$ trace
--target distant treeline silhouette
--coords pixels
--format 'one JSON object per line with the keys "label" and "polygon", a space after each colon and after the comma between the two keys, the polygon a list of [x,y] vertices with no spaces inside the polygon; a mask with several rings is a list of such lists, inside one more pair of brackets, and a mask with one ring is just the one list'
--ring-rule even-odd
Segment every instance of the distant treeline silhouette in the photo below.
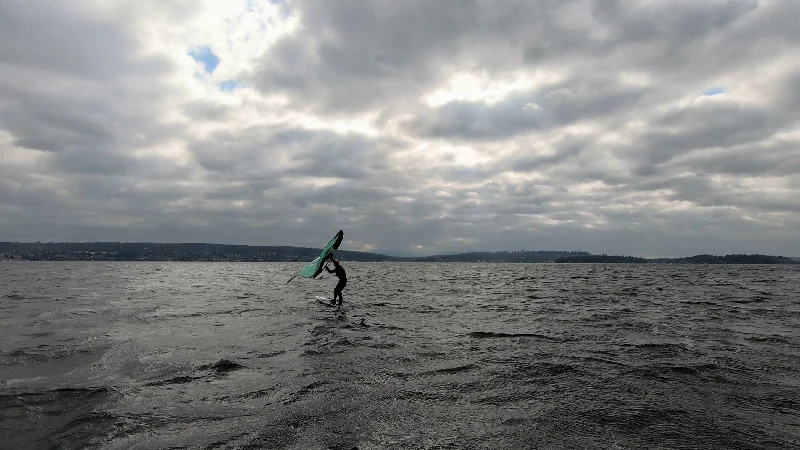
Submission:
{"label": "distant treeline silhouette", "polygon": [[[0,260],[57,261],[71,260],[84,261],[219,261],[242,262],[293,262],[310,261],[319,255],[320,248],[284,246],[259,246],[195,243],[163,243],[141,242],[132,243],[112,242],[38,242],[32,243],[0,242]],[[669,263],[704,264],[795,264],[800,262],[781,256],[736,254],[723,256],[707,255],[667,259],[663,258],[651,259],[618,255],[595,254],[577,251],[498,251],[474,252],[416,257],[398,257],[375,253],[343,250],[338,250],[335,255],[343,261],[378,262],[473,262],[496,263]]]}
{"label": "distant treeline silhouette", "polygon": [[[13,259],[37,261],[71,260],[102,261],[190,261],[277,262],[309,261],[319,256],[321,249],[286,246],[256,246],[198,243],[159,243],[143,242],[131,243],[109,242],[94,242],[76,243],[62,242],[34,243],[0,242],[0,259]],[[387,261],[396,259],[389,256],[363,252],[341,250],[336,253],[337,257],[350,261]]]}
{"label": "distant treeline silhouette", "polygon": [[787,257],[756,254],[733,254],[722,256],[705,254],[688,257],[676,258],[642,258],[636,257],[600,254],[602,255],[597,255],[579,256],[559,258],[555,263],[651,263],[674,264],[800,264],[800,261]]}
{"label": "distant treeline silhouette", "polygon": [[472,252],[456,254],[436,255],[411,258],[403,258],[419,262],[497,262],[520,263],[543,263],[554,262],[560,258],[579,257],[590,257],[591,253],[576,251],[534,251],[520,250],[514,251]]}

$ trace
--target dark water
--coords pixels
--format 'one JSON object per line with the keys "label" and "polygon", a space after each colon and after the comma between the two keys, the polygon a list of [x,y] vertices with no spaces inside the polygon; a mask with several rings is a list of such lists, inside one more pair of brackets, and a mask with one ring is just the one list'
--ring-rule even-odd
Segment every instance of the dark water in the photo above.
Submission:
{"label": "dark water", "polygon": [[314,295],[330,295],[335,279],[287,281],[299,264],[191,263],[0,263],[0,445],[4,448],[56,448],[151,449],[174,448],[376,449],[675,448],[798,448],[800,444],[800,271],[797,267],[747,266],[411,264],[349,263],[343,314],[312,302]]}

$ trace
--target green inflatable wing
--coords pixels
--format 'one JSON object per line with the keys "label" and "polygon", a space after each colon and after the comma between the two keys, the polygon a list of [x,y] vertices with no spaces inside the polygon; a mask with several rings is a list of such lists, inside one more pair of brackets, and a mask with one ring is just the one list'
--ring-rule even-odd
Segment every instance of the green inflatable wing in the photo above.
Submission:
{"label": "green inflatable wing", "polygon": [[341,229],[329,242],[323,249],[319,257],[318,257],[302,268],[292,277],[287,282],[289,282],[297,276],[309,278],[314,278],[320,274],[324,266],[326,259],[334,250],[338,249],[343,238],[343,232]]}

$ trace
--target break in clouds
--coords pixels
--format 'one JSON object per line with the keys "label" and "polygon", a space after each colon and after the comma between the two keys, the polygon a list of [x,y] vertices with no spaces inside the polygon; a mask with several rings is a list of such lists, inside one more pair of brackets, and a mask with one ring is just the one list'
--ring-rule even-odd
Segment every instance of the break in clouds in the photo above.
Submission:
{"label": "break in clouds", "polygon": [[800,257],[800,26],[800,3],[792,0],[630,1],[545,0],[281,1],[8,1],[0,2],[0,240],[107,240],[321,246],[339,229],[345,229],[344,249],[421,254],[483,250],[574,250],[647,256],[684,256],[702,253],[765,253]]}

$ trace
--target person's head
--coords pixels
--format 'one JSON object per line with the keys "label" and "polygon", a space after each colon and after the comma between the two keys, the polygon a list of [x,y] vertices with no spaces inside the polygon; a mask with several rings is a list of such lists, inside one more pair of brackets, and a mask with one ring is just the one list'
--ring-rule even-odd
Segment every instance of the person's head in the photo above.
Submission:
{"label": "person's head", "polygon": [[340,264],[338,260],[337,260],[333,257],[331,257],[331,261],[333,262],[334,266],[339,266],[339,264]]}

